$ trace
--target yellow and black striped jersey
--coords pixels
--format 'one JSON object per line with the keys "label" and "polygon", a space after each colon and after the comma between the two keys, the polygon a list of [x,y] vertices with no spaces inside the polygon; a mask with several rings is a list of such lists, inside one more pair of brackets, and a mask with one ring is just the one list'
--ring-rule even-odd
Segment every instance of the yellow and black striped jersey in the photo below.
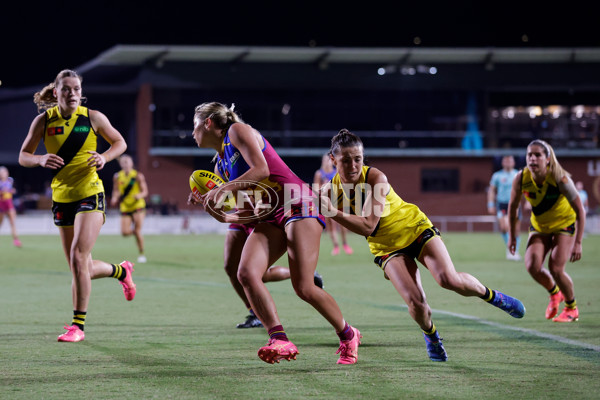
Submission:
{"label": "yellow and black striped jersey", "polygon": [[533,228],[539,232],[546,233],[553,233],[572,224],[576,221],[576,214],[571,205],[565,196],[560,190],[559,185],[550,174],[547,175],[542,185],[538,186],[532,177],[530,170],[526,167],[522,171],[521,186],[521,190],[527,201],[531,204],[532,210],[530,220]]}
{"label": "yellow and black striped jersey", "polygon": [[[375,230],[366,238],[373,256],[381,256],[405,248],[415,241],[424,230],[433,226],[431,222],[423,212],[415,205],[404,201],[396,194],[391,185],[387,185],[385,199],[385,208]],[[364,165],[358,183],[351,189],[342,184],[339,173],[334,176],[331,181],[332,198],[338,209],[346,212],[350,211],[356,215],[361,215],[360,205],[364,204],[367,191],[374,190],[366,184],[370,168]],[[377,189],[374,193],[378,193]]]}
{"label": "yellow and black striped jersey", "polygon": [[132,212],[146,207],[145,199],[141,198],[136,200],[135,196],[141,191],[138,179],[138,170],[133,169],[127,173],[122,170],[118,172],[117,177],[118,188],[120,195],[119,202],[120,200],[120,212]]}
{"label": "yellow and black striped jersey", "polygon": [[61,116],[58,105],[46,111],[45,116],[44,142],[47,152],[59,155],[64,161],[64,167],[54,171],[54,176],[51,184],[53,200],[59,202],[73,202],[104,191],[103,184],[97,173],[96,168],[87,165],[90,155],[87,151],[97,151],[97,136],[90,121],[88,108],[79,106],[73,114],[67,119]]}

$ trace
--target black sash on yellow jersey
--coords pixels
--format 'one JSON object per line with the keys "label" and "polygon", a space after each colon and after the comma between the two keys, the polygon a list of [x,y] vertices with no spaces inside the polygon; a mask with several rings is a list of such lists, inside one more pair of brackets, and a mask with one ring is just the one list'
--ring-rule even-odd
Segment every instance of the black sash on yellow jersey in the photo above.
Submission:
{"label": "black sash on yellow jersey", "polygon": [[536,231],[544,233],[552,233],[557,232],[574,223],[576,219],[576,214],[566,197],[561,193],[559,185],[552,176],[551,174],[547,174],[542,184],[538,185],[535,181],[529,169],[526,167],[522,169],[521,182],[521,190],[526,199],[530,203],[532,210],[530,220],[531,224]]}
{"label": "black sash on yellow jersey", "polygon": [[[53,171],[54,175],[55,175],[70,162],[82,147],[86,140],[91,130],[91,123],[88,115],[78,114],[72,130],[68,137],[62,145],[56,154],[62,158],[64,162],[63,166]],[[69,126],[69,120],[65,123]],[[49,116],[46,113],[46,118]]]}
{"label": "black sash on yellow jersey", "polygon": [[120,170],[117,174],[117,185],[120,195],[119,202],[120,200],[120,211],[123,213],[130,213],[141,209],[145,209],[146,205],[144,198],[135,198],[141,191],[138,178],[139,174],[137,170],[133,169],[126,173],[124,170]]}
{"label": "black sash on yellow jersey", "polygon": [[132,176],[130,180],[127,185],[124,189],[122,194],[120,196],[119,201],[123,201],[124,198],[129,194],[133,187],[136,182],[136,176]]}

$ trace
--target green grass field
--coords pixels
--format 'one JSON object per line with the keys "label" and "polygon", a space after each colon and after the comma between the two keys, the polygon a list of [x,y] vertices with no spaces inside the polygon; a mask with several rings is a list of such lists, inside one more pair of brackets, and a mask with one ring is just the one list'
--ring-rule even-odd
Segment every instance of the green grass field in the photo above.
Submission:
{"label": "green grass field", "polygon": [[[55,340],[71,319],[70,276],[61,251],[59,236],[23,236],[23,249],[13,247],[9,236],[0,236],[0,399],[344,399],[566,399],[597,399],[600,392],[600,282],[600,236],[589,236],[584,239],[584,260],[566,267],[574,281],[581,317],[578,323],[559,324],[543,319],[548,294],[529,277],[522,262],[506,261],[500,235],[449,233],[443,235],[458,270],[472,273],[485,284],[521,299],[527,307],[527,315],[519,321],[476,298],[465,298],[439,287],[423,267],[421,273],[435,322],[442,336],[449,358],[444,364],[429,361],[420,329],[409,316],[404,302],[373,262],[363,238],[350,237],[356,254],[330,257],[331,241],[324,235],[318,271],[324,276],[326,290],[334,296],[348,321],[360,329],[364,335],[357,365],[336,366],[338,339],[328,322],[295,295],[289,281],[268,283],[286,331],[301,351],[297,360],[269,366],[255,355],[268,338],[264,329],[239,330],[234,326],[245,318],[246,310],[232,289],[222,267],[222,235],[146,236],[148,263],[136,265],[137,297],[131,303],[124,300],[121,287],[114,279],[95,280],[86,325],[86,340],[77,344],[59,343]],[[137,257],[133,239],[101,235],[94,250],[93,257],[115,263]]]}

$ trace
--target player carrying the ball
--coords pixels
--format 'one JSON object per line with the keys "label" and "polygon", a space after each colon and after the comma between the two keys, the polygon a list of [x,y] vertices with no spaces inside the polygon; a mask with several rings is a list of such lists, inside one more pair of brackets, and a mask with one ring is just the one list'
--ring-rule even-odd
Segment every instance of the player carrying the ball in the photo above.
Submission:
{"label": "player carrying the ball", "polygon": [[[237,193],[246,190],[253,190],[258,187],[269,187],[264,198],[256,199],[257,203],[261,203],[258,221],[251,235],[246,239],[239,263],[238,278],[254,311],[269,334],[269,342],[258,350],[258,356],[267,363],[275,363],[282,359],[293,360],[299,352],[295,345],[289,340],[278,316],[274,301],[263,281],[263,275],[269,266],[287,252],[293,288],[299,297],[314,307],[334,328],[340,340],[338,364],[354,364],[357,360],[357,352],[361,336],[360,332],[346,322],[338,305],[331,295],[314,284],[314,274],[317,265],[321,236],[324,226],[324,221],[308,185],[294,174],[260,133],[242,121],[235,111],[220,103],[212,102],[199,105],[195,110],[193,136],[200,148],[214,148],[219,154],[219,171],[229,182],[197,199],[214,218],[225,223],[245,223],[249,220],[241,220],[240,213],[227,214],[214,208],[223,201],[224,195],[233,194],[237,199]],[[306,196],[300,195],[286,198],[286,188],[304,188]]]}
{"label": "player carrying the ball", "polygon": [[421,281],[417,261],[426,267],[440,286],[463,296],[476,296],[516,318],[523,318],[526,309],[519,300],[485,286],[470,274],[456,271],[439,231],[416,205],[405,202],[394,192],[383,171],[364,165],[363,145],[360,138],[343,128],[332,140],[330,155],[338,173],[322,188],[323,213],[350,230],[366,238],[372,253],[375,257],[374,261],[384,272],[384,277],[390,280],[407,305],[410,314],[422,330],[429,358],[433,361],[447,361],[447,355],[438,332],[431,318],[431,313]]}

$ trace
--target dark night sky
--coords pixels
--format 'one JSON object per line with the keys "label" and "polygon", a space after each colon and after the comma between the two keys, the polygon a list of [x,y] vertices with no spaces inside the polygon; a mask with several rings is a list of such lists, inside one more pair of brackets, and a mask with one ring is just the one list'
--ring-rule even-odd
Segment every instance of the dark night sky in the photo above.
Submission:
{"label": "dark night sky", "polygon": [[348,2],[308,1],[188,1],[184,2],[172,1],[156,5],[146,1],[139,6],[125,0],[86,2],[11,2],[10,10],[3,6],[0,10],[0,88],[14,88],[52,81],[62,68],[76,68],[117,44],[224,45],[349,47],[416,47],[415,38],[420,38],[420,47],[600,47],[600,31],[597,14],[592,8],[592,2],[498,2],[476,1],[454,2],[416,1],[412,4],[405,1],[361,1],[354,7]]}

